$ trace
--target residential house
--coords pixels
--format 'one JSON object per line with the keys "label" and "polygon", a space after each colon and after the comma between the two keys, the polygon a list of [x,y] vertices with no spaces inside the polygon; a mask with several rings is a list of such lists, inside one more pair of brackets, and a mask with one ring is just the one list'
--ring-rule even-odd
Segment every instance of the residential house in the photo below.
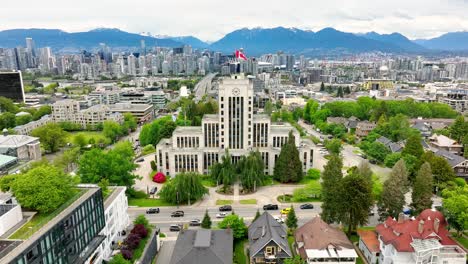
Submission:
{"label": "residential house", "polygon": [[250,256],[250,263],[254,264],[259,263],[269,263],[282,264],[284,260],[293,257],[287,238],[287,231],[283,224],[278,223],[269,213],[265,212],[248,227],[249,250]]}
{"label": "residential house", "polygon": [[400,152],[403,150],[404,146],[405,145],[401,142],[398,142],[396,143],[387,138],[383,136],[382,136],[376,140],[376,141],[381,143],[387,147],[389,148],[392,153]]}
{"label": "residential house", "polygon": [[421,135],[422,136],[426,138],[430,137],[432,134],[432,129],[430,125],[428,123],[424,122],[420,121],[422,122],[417,122],[413,125],[411,127],[420,131]]}
{"label": "residential house", "polygon": [[344,232],[327,224],[320,217],[316,217],[297,229],[295,233],[296,251],[308,264],[317,263],[338,263],[351,264],[355,263],[358,256],[351,241],[347,237]]}
{"label": "residential house", "polygon": [[23,220],[23,217],[21,207],[16,200],[11,194],[7,193],[0,193],[0,236],[4,235],[5,233]]}
{"label": "residential house", "polygon": [[463,179],[468,180],[468,160],[462,156],[456,155],[450,152],[443,150],[439,150],[434,153],[438,156],[445,158],[449,164],[450,164],[454,171],[457,176],[460,177],[465,178]]}
{"label": "residential house", "polygon": [[381,252],[378,263],[382,264],[405,263],[462,264],[466,264],[466,252],[451,238],[448,230],[446,229],[447,223],[442,213],[436,210],[426,209],[420,215],[415,218],[407,219],[402,213],[397,220],[390,217],[382,224],[377,225],[376,232],[378,236],[379,246]]}
{"label": "residential house", "polygon": [[359,238],[359,245],[358,243],[359,248],[367,261],[367,263],[372,264],[377,264],[380,256],[380,244],[375,231],[371,230],[359,230],[357,231]]}
{"label": "residential house", "polygon": [[359,137],[364,137],[368,135],[372,130],[376,128],[376,126],[377,126],[375,122],[363,121],[361,121],[356,124],[356,126],[355,135]]}
{"label": "residential house", "polygon": [[170,263],[171,264],[233,264],[233,234],[231,229],[212,230],[206,229],[199,229],[197,230],[182,230],[178,236]]}
{"label": "residential house", "polygon": [[447,136],[434,134],[430,137],[429,138],[428,145],[438,150],[444,150],[452,153],[457,155],[461,155],[463,150],[463,145],[448,137]]}

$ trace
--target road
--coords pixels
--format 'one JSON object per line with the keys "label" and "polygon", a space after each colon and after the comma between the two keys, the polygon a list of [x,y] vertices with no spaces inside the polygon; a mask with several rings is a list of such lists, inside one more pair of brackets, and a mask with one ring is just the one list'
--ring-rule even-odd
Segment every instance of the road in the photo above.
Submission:
{"label": "road", "polygon": [[193,90],[194,95],[195,93],[195,99],[194,97],[195,102],[199,102],[203,97],[206,94],[210,91],[212,87],[211,82],[212,84],[212,79],[218,74],[216,73],[211,73],[207,75],[201,80],[197,83]]}
{"label": "road", "polygon": [[[170,224],[185,224],[194,219],[202,220],[206,209],[210,216],[214,227],[223,219],[217,219],[216,214],[220,213],[217,207],[194,207],[182,206],[178,209],[175,207],[160,207],[161,212],[159,214],[145,215],[151,224],[155,224],[164,233],[169,237],[176,237],[178,233],[169,231]],[[251,223],[258,209],[262,214],[263,212],[262,206],[233,206],[234,213],[244,218],[244,220],[247,225]],[[299,226],[318,215],[320,211],[320,203],[314,203],[314,209],[303,210],[296,206],[295,208]],[[146,208],[129,207],[128,213],[131,220],[135,219],[138,215],[145,214]],[[171,217],[170,214],[177,210],[183,210],[185,214],[184,217]],[[267,211],[274,216],[280,216],[280,211],[278,210]],[[289,207],[289,205],[280,205],[280,209],[283,208]],[[198,227],[189,227],[191,229]],[[227,212],[225,213],[229,214],[232,212]],[[284,220],[287,216],[283,216]]]}

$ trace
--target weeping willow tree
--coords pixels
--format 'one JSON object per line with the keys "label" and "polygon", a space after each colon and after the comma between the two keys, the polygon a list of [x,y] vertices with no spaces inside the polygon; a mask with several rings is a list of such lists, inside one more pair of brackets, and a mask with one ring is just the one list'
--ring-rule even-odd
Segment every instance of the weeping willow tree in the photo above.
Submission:
{"label": "weeping willow tree", "polygon": [[250,152],[248,156],[243,156],[237,165],[237,171],[239,175],[239,179],[244,191],[255,191],[256,187],[260,186],[263,184],[265,176],[264,173],[264,164],[260,152],[256,151],[254,152]]}
{"label": "weeping willow tree", "polygon": [[208,191],[202,184],[200,175],[196,173],[192,172],[178,174],[170,181],[165,184],[162,188],[159,194],[162,199],[168,202],[173,203],[185,203],[189,202],[192,203],[202,198]]}
{"label": "weeping willow tree", "polygon": [[226,150],[225,154],[222,158],[220,163],[216,163],[211,167],[210,171],[210,175],[213,181],[223,185],[222,190],[224,192],[233,184],[236,179],[235,167],[233,165],[228,150]]}

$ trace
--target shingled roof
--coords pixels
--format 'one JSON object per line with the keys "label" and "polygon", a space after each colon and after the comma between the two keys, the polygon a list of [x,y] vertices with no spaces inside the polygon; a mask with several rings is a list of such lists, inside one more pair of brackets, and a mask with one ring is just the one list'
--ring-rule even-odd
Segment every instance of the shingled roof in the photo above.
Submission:
{"label": "shingled roof", "polygon": [[265,247],[270,241],[274,241],[285,252],[292,257],[292,253],[287,240],[287,232],[284,226],[280,224],[268,213],[264,212],[261,216],[256,219],[248,228],[248,234],[250,254],[252,256],[256,255],[259,251]]}

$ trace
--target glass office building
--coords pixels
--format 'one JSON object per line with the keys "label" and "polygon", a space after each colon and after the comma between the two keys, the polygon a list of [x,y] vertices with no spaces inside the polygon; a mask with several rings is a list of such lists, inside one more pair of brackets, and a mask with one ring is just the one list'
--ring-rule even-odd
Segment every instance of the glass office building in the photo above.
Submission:
{"label": "glass office building", "polygon": [[81,196],[68,207],[63,210],[60,214],[51,220],[29,238],[18,245],[7,253],[0,252],[0,263],[25,264],[67,264],[84,263],[101,243],[105,237],[98,234],[105,227],[105,220],[102,191],[98,188],[86,188]]}

